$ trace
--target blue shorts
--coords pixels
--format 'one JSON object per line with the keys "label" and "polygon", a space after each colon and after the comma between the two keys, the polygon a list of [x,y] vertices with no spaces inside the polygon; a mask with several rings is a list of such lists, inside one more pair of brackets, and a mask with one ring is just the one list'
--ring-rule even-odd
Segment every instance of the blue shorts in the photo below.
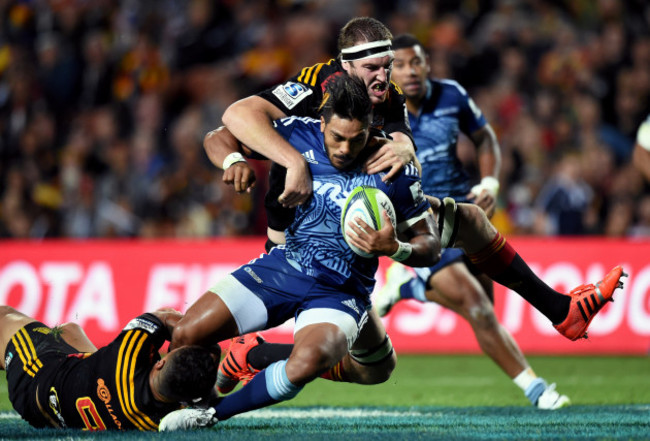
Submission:
{"label": "blue shorts", "polygon": [[235,319],[241,334],[277,326],[292,318],[296,319],[295,333],[303,327],[314,323],[332,323],[340,327],[348,338],[349,346],[353,343],[366,320],[370,304],[370,296],[343,292],[339,288],[330,286],[302,273],[286,260],[284,247],[280,246],[273,248],[269,254],[264,254],[239,268],[209,290],[220,296]]}
{"label": "blue shorts", "polygon": [[441,259],[437,264],[431,267],[427,267],[413,268],[419,278],[425,283],[427,283],[430,277],[445,267],[454,263],[463,261],[464,254],[463,250],[455,248],[444,248],[441,253]]}

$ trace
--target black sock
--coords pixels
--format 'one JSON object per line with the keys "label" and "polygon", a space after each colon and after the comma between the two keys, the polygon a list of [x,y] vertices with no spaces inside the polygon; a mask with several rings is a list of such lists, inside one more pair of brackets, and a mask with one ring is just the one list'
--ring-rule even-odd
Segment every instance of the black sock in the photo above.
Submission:
{"label": "black sock", "polygon": [[294,345],[290,344],[266,343],[266,342],[252,348],[247,355],[247,361],[249,365],[258,370],[264,369],[274,362],[288,359]]}
{"label": "black sock", "polygon": [[510,264],[502,273],[492,279],[516,292],[543,314],[554,324],[558,324],[564,321],[568,314],[570,303],[570,297],[554,290],[536,276],[529,267],[517,253]]}

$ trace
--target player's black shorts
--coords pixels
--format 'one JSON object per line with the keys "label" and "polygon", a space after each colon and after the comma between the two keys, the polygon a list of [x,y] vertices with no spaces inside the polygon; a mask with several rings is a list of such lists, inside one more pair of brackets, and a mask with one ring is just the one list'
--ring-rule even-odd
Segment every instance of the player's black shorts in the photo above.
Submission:
{"label": "player's black shorts", "polygon": [[29,423],[35,427],[49,427],[53,426],[38,408],[36,400],[37,388],[41,405],[56,422],[56,411],[48,402],[48,386],[62,363],[67,359],[69,354],[78,353],[76,349],[69,345],[55,332],[41,322],[32,322],[19,330],[8,343],[5,353],[5,362],[9,397],[15,410]]}

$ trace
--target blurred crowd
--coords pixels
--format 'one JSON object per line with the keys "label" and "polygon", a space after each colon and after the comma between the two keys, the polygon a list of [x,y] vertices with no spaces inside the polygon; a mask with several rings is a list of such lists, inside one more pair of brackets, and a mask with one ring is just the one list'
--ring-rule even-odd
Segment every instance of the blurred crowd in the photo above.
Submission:
{"label": "blurred crowd", "polygon": [[[208,161],[201,144],[206,132],[219,127],[224,109],[234,101],[288,78],[301,68],[335,56],[337,31],[352,16],[372,16],[385,22],[394,34],[413,33],[429,48],[433,76],[458,80],[469,92],[497,132],[503,154],[499,209],[493,221],[505,234],[650,236],[650,187],[630,163],[636,129],[650,111],[650,5],[644,0],[484,0],[301,0],[0,0],[0,238],[206,237],[266,234],[263,204],[268,163],[255,161],[259,187],[249,194],[239,195],[221,182],[221,172]],[[459,150],[470,165],[474,152],[462,141]]]}

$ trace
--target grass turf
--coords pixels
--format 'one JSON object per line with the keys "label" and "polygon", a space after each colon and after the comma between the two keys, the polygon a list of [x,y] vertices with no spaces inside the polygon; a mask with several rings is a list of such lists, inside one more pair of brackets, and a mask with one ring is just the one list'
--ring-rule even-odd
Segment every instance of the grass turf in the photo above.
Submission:
{"label": "grass turf", "polygon": [[[542,439],[650,440],[650,359],[645,357],[529,357],[529,361],[539,375],[551,382],[557,382],[559,391],[570,396],[574,406],[551,412],[538,411],[531,406],[517,387],[488,359],[482,356],[401,356],[392,378],[384,385],[370,386],[340,384],[319,380],[307,386],[297,398],[281,405],[236,417],[217,425],[214,429],[196,432],[168,434],[142,433],[84,433],[77,431],[35,430],[19,419],[14,412],[3,412],[0,416],[0,439],[117,439],[129,441],[143,439],[208,440],[277,440],[300,439],[318,440],[359,439],[387,440],[402,439],[481,439]],[[5,379],[0,384],[0,410],[11,409],[6,392]]]}

